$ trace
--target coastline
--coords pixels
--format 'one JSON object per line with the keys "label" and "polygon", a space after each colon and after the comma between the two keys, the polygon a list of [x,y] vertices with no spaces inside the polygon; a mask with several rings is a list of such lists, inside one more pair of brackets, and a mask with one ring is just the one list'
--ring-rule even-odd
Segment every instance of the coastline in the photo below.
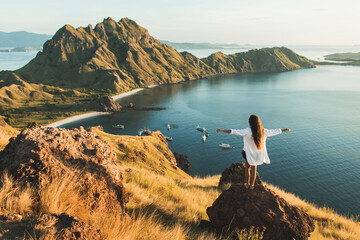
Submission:
{"label": "coastline", "polygon": [[70,123],[75,121],[84,119],[96,116],[103,115],[108,115],[112,113],[106,112],[89,112],[91,113],[86,113],[78,115],[77,115],[67,118],[54,122],[50,124],[46,125],[46,127],[58,127],[65,124]]}
{"label": "coastline", "polygon": [[[113,113],[109,112],[89,112],[91,113],[86,113],[66,118],[46,125],[46,127],[58,127],[65,124],[80,120],[92,117],[103,115],[108,115]],[[146,88],[136,88],[138,89],[133,89],[127,92],[122,93],[112,96],[112,97],[115,101],[122,98],[133,95],[134,94],[145,89]],[[156,86],[158,85],[152,85],[148,87],[147,88],[157,87]]]}

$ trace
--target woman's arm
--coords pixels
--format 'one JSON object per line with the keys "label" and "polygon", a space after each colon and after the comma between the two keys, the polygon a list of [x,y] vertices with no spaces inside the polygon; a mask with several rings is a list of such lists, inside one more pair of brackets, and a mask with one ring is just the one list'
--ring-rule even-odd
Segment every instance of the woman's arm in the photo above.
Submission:
{"label": "woman's arm", "polygon": [[217,133],[221,132],[226,133],[231,133],[231,130],[225,130],[217,129],[216,131]]}

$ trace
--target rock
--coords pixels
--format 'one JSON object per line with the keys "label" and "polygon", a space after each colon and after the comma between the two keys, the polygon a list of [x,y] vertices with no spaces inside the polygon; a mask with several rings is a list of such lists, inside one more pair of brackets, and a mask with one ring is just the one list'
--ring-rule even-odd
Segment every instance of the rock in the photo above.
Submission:
{"label": "rock", "polygon": [[[245,170],[244,163],[240,162],[242,163],[234,162],[236,163],[232,163],[231,166],[224,170],[221,176],[219,183],[219,187],[228,183],[244,183],[245,175]],[[258,173],[255,181],[255,185],[258,185],[262,183]]]}
{"label": "rock", "polygon": [[215,201],[212,206],[207,209],[207,213],[211,223],[217,230],[222,231],[247,229],[248,230],[254,227],[259,229],[259,231],[263,231],[263,240],[281,239],[285,240],[289,239],[293,240],[297,239],[302,240],[307,239],[315,227],[313,219],[303,211],[296,207],[290,204],[263,185],[258,185],[252,190],[247,189],[241,184],[233,184],[229,189],[223,192]]}
{"label": "rock", "polygon": [[78,239],[84,239],[82,240],[91,239],[98,240],[102,239],[100,231],[76,218],[74,218],[64,213],[59,215],[50,215],[44,214],[40,216],[35,216],[25,217],[20,215],[10,214],[0,214],[0,238],[5,240],[8,239],[47,239],[69,239],[73,240]]}
{"label": "rock", "polygon": [[174,154],[176,161],[178,167],[188,174],[190,174],[191,169],[191,165],[188,160],[188,157],[186,155],[180,154],[176,152],[172,153]]}
{"label": "rock", "polygon": [[69,130],[58,128],[41,127],[23,130],[16,138],[10,139],[10,142],[0,154],[0,172],[5,170],[17,180],[24,183],[30,183],[36,190],[50,182],[54,178],[67,178],[76,177],[78,184],[78,190],[81,194],[85,203],[89,209],[103,209],[110,213],[115,211],[124,212],[127,195],[122,183],[122,175],[120,169],[115,163],[117,160],[115,153],[110,146],[93,132],[84,130],[84,128]]}
{"label": "rock", "polygon": [[123,107],[112,98],[107,96],[104,97],[102,97],[97,100],[98,104],[98,111],[103,112],[113,112],[120,111],[122,108]]}

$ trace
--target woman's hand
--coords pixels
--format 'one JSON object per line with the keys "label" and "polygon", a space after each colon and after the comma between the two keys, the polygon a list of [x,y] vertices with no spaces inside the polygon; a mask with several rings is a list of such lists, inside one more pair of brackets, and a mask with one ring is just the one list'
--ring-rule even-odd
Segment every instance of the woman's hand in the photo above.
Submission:
{"label": "woman's hand", "polygon": [[282,129],[282,132],[290,132],[292,130],[289,128],[285,128],[287,129]]}

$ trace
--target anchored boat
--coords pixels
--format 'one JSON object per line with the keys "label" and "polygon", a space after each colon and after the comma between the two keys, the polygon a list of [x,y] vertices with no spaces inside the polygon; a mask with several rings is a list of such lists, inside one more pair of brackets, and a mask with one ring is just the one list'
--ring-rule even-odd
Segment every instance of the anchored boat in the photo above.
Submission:
{"label": "anchored boat", "polygon": [[231,149],[231,145],[229,144],[225,144],[223,143],[219,145],[220,148],[227,149]]}

